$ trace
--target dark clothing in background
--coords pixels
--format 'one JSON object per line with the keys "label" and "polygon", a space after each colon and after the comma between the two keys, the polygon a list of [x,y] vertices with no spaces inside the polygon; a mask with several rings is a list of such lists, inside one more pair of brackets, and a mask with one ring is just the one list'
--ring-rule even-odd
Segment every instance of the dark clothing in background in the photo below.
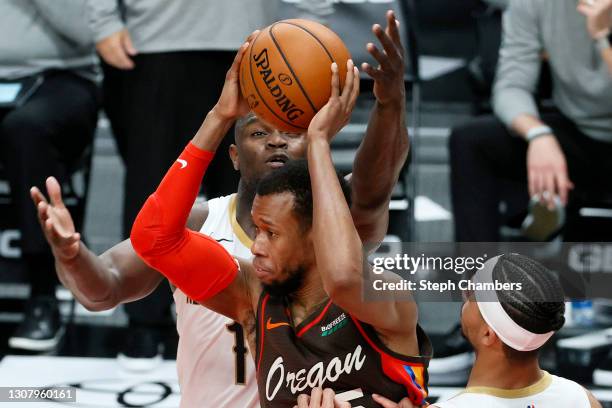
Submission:
{"label": "dark clothing in background", "polygon": [[[234,51],[189,51],[140,54],[134,57],[135,69],[124,72],[104,64],[104,103],[126,171],[122,229],[124,237],[128,237],[134,220],[148,196],[154,192],[166,171],[200,127],[206,115],[217,101],[224,83],[225,75],[231,64],[235,55]],[[204,178],[204,191],[209,198],[235,193],[240,175],[234,171],[227,151],[234,137],[226,137]],[[173,302],[171,293],[165,285],[161,285],[154,293],[142,300],[126,304],[125,308],[132,321],[150,325],[170,322],[169,305]]]}
{"label": "dark clothing in background", "polygon": [[[3,172],[11,187],[11,198],[18,225],[21,232],[22,254],[32,287],[33,294],[43,294],[54,295],[55,285],[57,281],[52,254],[43,234],[37,218],[36,209],[32,203],[29,192],[30,186],[36,186],[44,192],[46,177],[55,176],[61,183],[67,180],[85,150],[92,142],[97,123],[98,105],[97,87],[94,83],[73,73],[64,71],[53,71],[46,74],[43,83],[24,105],[13,109],[0,110],[0,160],[3,166]],[[80,224],[75,226],[78,231],[82,229]]]}

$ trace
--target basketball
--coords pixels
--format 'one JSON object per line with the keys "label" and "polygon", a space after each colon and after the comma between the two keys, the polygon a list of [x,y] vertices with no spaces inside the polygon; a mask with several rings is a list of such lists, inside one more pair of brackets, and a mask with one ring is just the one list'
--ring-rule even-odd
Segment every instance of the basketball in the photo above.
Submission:
{"label": "basketball", "polygon": [[290,19],[277,22],[263,29],[252,41],[241,63],[240,72],[241,92],[256,115],[280,130],[297,133],[306,131],[312,118],[320,108],[326,104],[331,94],[331,62],[337,62],[339,70],[341,88],[346,76],[346,64],[350,56],[348,49],[338,35],[324,25],[304,19]]}

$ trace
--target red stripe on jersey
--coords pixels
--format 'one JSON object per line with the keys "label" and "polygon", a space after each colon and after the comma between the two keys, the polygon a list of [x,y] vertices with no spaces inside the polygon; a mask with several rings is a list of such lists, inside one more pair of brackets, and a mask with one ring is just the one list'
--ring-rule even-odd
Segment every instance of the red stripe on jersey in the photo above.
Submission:
{"label": "red stripe on jersey", "polygon": [[259,356],[257,364],[257,372],[259,373],[260,366],[263,354],[264,343],[265,327],[264,323],[265,319],[265,310],[266,304],[269,298],[269,294],[266,294],[262,302],[260,313],[261,320],[260,323],[260,345]]}
{"label": "red stripe on jersey", "polygon": [[300,337],[311,328],[316,324],[318,324],[322,319],[326,313],[332,303],[332,301],[330,300],[319,316],[303,328],[297,333],[297,337]]}
{"label": "red stripe on jersey", "polygon": [[424,388],[425,384],[419,384],[413,380],[404,367],[407,366],[424,369],[424,364],[404,361],[388,354],[388,353],[378,347],[369,337],[357,319],[350,315],[353,321],[361,334],[372,348],[381,355],[381,361],[384,374],[392,380],[405,386],[407,390],[409,398],[413,404],[420,405],[424,403],[424,398],[428,395]]}

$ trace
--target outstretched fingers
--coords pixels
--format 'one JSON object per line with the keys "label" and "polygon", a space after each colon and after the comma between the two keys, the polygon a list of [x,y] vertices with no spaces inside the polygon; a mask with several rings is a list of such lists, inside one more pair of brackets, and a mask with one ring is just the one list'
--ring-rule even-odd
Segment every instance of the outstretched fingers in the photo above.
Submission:
{"label": "outstretched fingers", "polygon": [[50,198],[51,205],[58,209],[64,209],[65,207],[64,203],[62,198],[61,187],[59,183],[55,177],[47,177],[46,184],[47,192]]}
{"label": "outstretched fingers", "polygon": [[395,15],[395,12],[392,10],[388,10],[386,14],[387,23],[387,27],[385,31],[390,38],[398,49],[402,52],[403,46],[401,40],[401,35],[399,29],[400,24]]}

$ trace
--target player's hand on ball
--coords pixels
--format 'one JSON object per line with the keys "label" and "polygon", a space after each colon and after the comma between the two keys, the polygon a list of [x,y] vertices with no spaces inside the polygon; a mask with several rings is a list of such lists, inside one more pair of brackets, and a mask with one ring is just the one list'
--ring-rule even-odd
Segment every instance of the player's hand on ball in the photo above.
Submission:
{"label": "player's hand on ball", "polygon": [[323,390],[317,387],[312,390],[311,395],[303,394],[299,395],[297,403],[293,408],[349,408],[352,406],[347,402],[340,402],[335,399],[335,392],[331,389],[327,389]]}
{"label": "player's hand on ball", "polygon": [[401,40],[399,29],[399,23],[393,11],[389,10],[386,15],[387,22],[387,26],[385,30],[378,24],[373,24],[372,31],[379,41],[383,48],[382,52],[373,42],[366,45],[367,50],[376,60],[380,64],[375,68],[367,63],[362,63],[362,70],[366,72],[375,81],[373,91],[378,103],[383,105],[388,104],[397,104],[401,106],[405,100],[404,77],[404,50]]}
{"label": "player's hand on ball", "polygon": [[417,408],[412,404],[408,398],[405,398],[398,403],[392,401],[386,398],[376,394],[373,394],[373,399],[384,408]]}
{"label": "player's hand on ball", "polygon": [[241,62],[245,55],[251,42],[257,35],[260,32],[257,30],[250,35],[239,49],[229,70],[227,71],[224,85],[219,99],[213,110],[225,120],[234,120],[247,114],[250,109],[241,92],[239,78],[239,70]]}
{"label": "player's hand on ball", "polygon": [[47,240],[50,245],[55,256],[61,261],[67,261],[77,256],[79,251],[80,239],[80,234],[75,231],[74,223],[70,214],[63,202],[61,192],[61,188],[57,180],[53,177],[49,177],[46,182],[46,187],[51,202],[49,203],[41,192],[37,187],[32,187],[30,191],[32,199],[37,209],[38,218]]}
{"label": "player's hand on ball", "polygon": [[133,44],[129,33],[127,29],[123,29],[108,36],[99,41],[96,45],[96,49],[104,61],[108,64],[118,69],[127,70],[133,69],[135,65],[131,57],[135,56],[137,52]]}
{"label": "player's hand on ball", "polygon": [[344,89],[340,90],[339,66],[334,62],[331,67],[332,71],[331,94],[330,98],[326,104],[320,109],[310,122],[307,133],[309,141],[323,138],[329,142],[349,121],[359,93],[359,70],[354,65],[353,61],[349,59],[347,62],[347,72]]}

